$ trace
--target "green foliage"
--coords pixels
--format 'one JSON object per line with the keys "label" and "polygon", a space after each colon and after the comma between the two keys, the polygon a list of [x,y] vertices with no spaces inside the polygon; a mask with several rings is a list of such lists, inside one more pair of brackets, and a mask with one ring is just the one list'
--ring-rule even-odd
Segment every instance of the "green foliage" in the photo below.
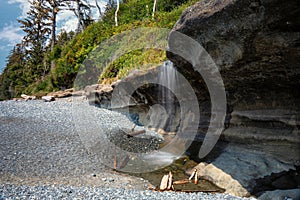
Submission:
{"label": "green foliage", "polygon": [[54,91],[55,89],[52,83],[52,79],[51,76],[48,76],[44,78],[44,79],[30,85],[24,90],[24,93],[29,94],[34,94],[38,97],[44,96],[45,95],[50,92]]}
{"label": "green foliage", "polygon": [[133,69],[147,69],[150,65],[150,67],[155,66],[161,63],[166,60],[166,56],[165,51],[157,49],[145,49],[141,50],[138,50],[132,51],[123,55],[114,61],[106,67],[100,77],[100,81],[103,82],[112,82],[109,80],[115,80],[115,78],[121,79],[128,75],[129,72]]}
{"label": "green foliage", "polygon": [[[90,76],[99,73],[100,81],[109,81],[122,78],[127,75],[129,71],[135,68],[146,68],[151,67],[160,63],[166,59],[165,52],[153,49],[138,49],[134,51],[126,52],[115,60],[107,60],[119,47],[118,45],[112,46],[106,44],[105,51],[97,52],[97,54],[90,53],[98,48],[98,44],[105,44],[106,40],[118,35],[123,32],[141,27],[154,27],[171,29],[172,28],[184,9],[198,1],[196,0],[175,0],[157,1],[157,6],[154,20],[152,14],[153,0],[127,0],[121,3],[118,15],[118,20],[119,26],[114,26],[114,17],[115,7],[113,6],[108,9],[103,16],[102,20],[87,27],[83,32],[76,35],[72,32],[68,33],[64,31],[57,36],[56,44],[52,51],[49,46],[42,45],[38,45],[34,52],[28,58],[22,50],[13,52],[10,56],[6,68],[0,76],[0,100],[18,96],[22,93],[33,94],[43,94],[50,91],[69,88],[74,86],[74,81],[77,75],[86,77],[92,83]],[[39,62],[31,62],[34,57]],[[97,63],[106,63],[106,65],[100,65]],[[87,83],[77,83],[82,86]],[[91,70],[94,66],[96,66],[96,70]],[[145,37],[144,42],[147,42]]]}

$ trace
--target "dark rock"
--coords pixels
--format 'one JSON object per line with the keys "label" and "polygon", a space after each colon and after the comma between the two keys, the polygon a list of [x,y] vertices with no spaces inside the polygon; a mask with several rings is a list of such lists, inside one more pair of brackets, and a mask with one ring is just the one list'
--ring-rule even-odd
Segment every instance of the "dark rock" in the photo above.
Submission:
{"label": "dark rock", "polygon": [[[289,108],[292,110],[299,110],[299,105],[300,93],[298,89],[300,84],[300,69],[299,65],[300,57],[300,49],[299,45],[300,35],[299,31],[300,17],[300,9],[299,2],[295,0],[283,1],[284,0],[261,1],[256,1],[242,0],[236,1],[228,0],[224,1],[210,0],[205,0],[197,3],[186,10],[182,15],[170,34],[169,42],[170,48],[167,53],[168,57],[185,77],[190,80],[195,90],[199,94],[206,89],[200,74],[195,70],[193,65],[189,63],[183,58],[172,53],[177,48],[182,47],[175,37],[174,31],[177,31],[190,37],[200,43],[211,56],[219,68],[225,85],[228,103],[236,109],[244,109]],[[199,99],[203,101],[203,97]]]}
{"label": "dark rock", "polygon": [[[254,146],[276,156],[279,160],[298,163],[300,152],[299,146],[300,136],[299,130],[300,120],[300,69],[299,65],[300,59],[300,49],[299,45],[300,37],[299,27],[300,21],[300,9],[299,2],[295,0],[283,1],[284,0],[254,1],[242,0],[236,1],[228,0],[224,1],[210,0],[203,0],[185,10],[180,19],[174,27],[169,38],[169,45],[168,58],[174,63],[177,68],[190,82],[198,96],[200,106],[206,104],[209,97],[206,85],[196,66],[189,62],[195,60],[181,57],[173,52],[191,52],[192,45],[183,44],[178,40],[176,32],[182,33],[193,39],[203,46],[217,65],[222,77],[227,95],[228,113],[226,125],[227,129],[224,133],[225,139],[232,142],[257,144],[264,141],[266,145]],[[202,123],[203,131],[209,123]],[[291,152],[286,152],[286,146],[290,146]]]}
{"label": "dark rock", "polygon": [[[300,9],[299,2],[295,0],[283,1],[284,0],[258,1],[241,0],[237,1],[228,0],[224,1],[205,1],[201,1],[187,9],[184,13],[173,29],[194,39],[198,42],[206,49],[220,69],[227,93],[228,102],[234,106],[243,108],[250,106],[249,108],[268,107],[299,108],[299,92],[298,87],[300,83],[299,75],[300,69],[298,64],[300,60],[300,53],[299,42],[300,36],[299,29],[300,19],[299,15]],[[173,49],[180,46],[173,40],[171,32],[169,40],[170,42],[170,49],[168,53],[169,59],[177,66],[179,71],[192,80],[202,80],[200,74],[194,73],[193,66],[180,57],[172,53]],[[195,91],[203,90],[204,84],[201,88]]]}
{"label": "dark rock", "polygon": [[272,184],[273,187],[279,189],[290,189],[297,188],[298,185],[297,184],[293,179],[293,177],[289,175],[285,175],[287,176],[282,176],[273,181]]}
{"label": "dark rock", "polygon": [[[183,42],[178,38],[180,33],[192,38],[195,42],[201,44],[214,61],[222,77],[226,93],[228,108],[226,129],[223,134],[225,140],[229,142],[228,147],[211,163],[239,182],[242,186],[249,191],[255,186],[254,179],[289,169],[294,169],[294,165],[300,165],[300,133],[299,129],[300,121],[300,48],[299,44],[300,38],[300,2],[296,0],[285,1],[281,0],[254,1],[246,0],[203,0],[185,10],[169,35],[169,48],[167,52],[168,58],[172,61],[179,72],[184,75],[196,92],[200,106],[206,108],[207,116],[212,117],[214,113],[208,114],[211,107],[208,103],[212,94],[208,90],[210,84],[223,84],[215,75],[215,71],[209,71],[207,60],[202,60],[205,51],[201,51],[191,44]],[[286,182],[289,176],[283,176],[264,188],[272,188]],[[199,68],[207,72],[208,80],[200,74]],[[199,122],[205,134],[205,128],[209,123]],[[295,186],[295,181],[290,181],[289,187]],[[232,192],[236,192],[231,188],[226,188]],[[240,150],[236,151],[235,146]]]}
{"label": "dark rock", "polygon": [[[262,0],[202,0],[185,10],[169,35],[169,48],[166,54],[181,74],[187,79],[197,95],[201,116],[198,129],[198,134],[193,144],[199,145],[205,136],[211,119],[216,113],[211,113],[212,104],[210,98],[212,94],[208,91],[209,87],[206,81],[213,85],[224,85],[227,99],[227,114],[225,124],[226,129],[221,138],[228,142],[227,146],[215,155],[207,157],[213,158],[208,165],[202,163],[203,176],[210,176],[205,169],[209,166],[223,175],[215,178],[214,183],[221,183],[233,194],[244,196],[255,187],[255,180],[295,168],[295,166],[300,165],[300,89],[300,44],[300,2],[296,0]],[[158,82],[160,67],[144,71],[134,71],[125,79],[117,83],[106,92],[95,92],[98,86],[87,90],[88,97],[91,103],[111,108],[110,100],[114,100],[113,105],[117,108],[129,106],[129,113],[138,113],[141,124],[151,124],[147,118],[147,113],[155,119],[166,114],[157,103],[162,106],[171,99],[176,108],[172,110],[173,122],[169,123],[170,116],[163,117],[167,121],[154,120],[150,127],[159,128],[169,131],[176,131],[180,122],[190,117],[185,114],[181,115],[179,107],[181,101],[188,100],[190,93],[183,93],[184,99],[169,97],[167,101],[158,95],[160,87],[148,81]],[[201,44],[214,61],[221,75],[222,79],[215,78],[216,71],[205,68],[209,63],[202,63],[201,56],[204,51],[199,52],[190,44],[186,44],[177,38],[177,32],[184,34]],[[274,184],[277,185],[287,180],[278,176],[276,180],[271,177],[267,184],[262,184],[260,188],[269,189],[274,189]],[[227,184],[230,177],[230,181],[238,181],[239,191]],[[198,66],[202,67],[208,77],[203,77],[199,71]],[[178,85],[183,92],[185,85]],[[137,87],[140,83],[147,83],[141,86]],[[293,179],[293,184],[298,181]],[[121,90],[126,87],[127,91]],[[199,66],[194,64],[200,62]],[[295,176],[284,176],[290,178]],[[182,56],[177,52],[182,52]],[[210,154],[215,154],[214,150]]]}
{"label": "dark rock", "polygon": [[110,102],[113,89],[111,85],[95,84],[96,85],[86,86],[84,90],[86,96],[88,100],[90,105],[95,105],[106,108],[110,108]]}
{"label": "dark rock", "polygon": [[291,189],[300,187],[299,186],[299,178],[300,168],[299,166],[294,170],[285,171],[278,173],[273,173],[267,176],[255,180],[256,183],[254,189],[253,187],[252,193],[256,195],[256,196],[260,196],[263,191],[279,190],[277,189],[284,190]]}
{"label": "dark rock", "polygon": [[291,189],[289,190],[280,190],[268,191],[264,193],[260,196],[259,197],[260,200],[292,200],[296,200],[300,199],[300,189]]}

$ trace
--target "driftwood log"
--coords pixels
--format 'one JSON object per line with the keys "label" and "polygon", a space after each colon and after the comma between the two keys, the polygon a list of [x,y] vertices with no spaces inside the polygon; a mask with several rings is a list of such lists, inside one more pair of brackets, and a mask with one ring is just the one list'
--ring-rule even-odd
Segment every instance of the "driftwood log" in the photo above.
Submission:
{"label": "driftwood log", "polygon": [[31,100],[35,100],[36,98],[36,96],[31,96],[24,94],[21,95],[21,96],[24,100],[25,98],[25,101]]}

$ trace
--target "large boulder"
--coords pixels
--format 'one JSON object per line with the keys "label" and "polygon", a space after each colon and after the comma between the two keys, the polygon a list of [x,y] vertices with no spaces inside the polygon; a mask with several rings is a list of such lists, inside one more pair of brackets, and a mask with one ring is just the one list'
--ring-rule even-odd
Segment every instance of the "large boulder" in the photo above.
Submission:
{"label": "large boulder", "polygon": [[[225,188],[227,192],[241,196],[253,193],[257,180],[282,171],[295,170],[300,164],[300,130],[300,48],[299,44],[300,38],[300,9],[299,0],[202,0],[185,10],[169,35],[169,49],[167,53],[168,58],[173,62],[179,72],[183,74],[190,82],[198,96],[200,106],[208,103],[210,95],[204,81],[195,65],[176,53],[178,49],[188,52],[192,49],[185,49],[187,45],[182,43],[177,37],[179,32],[191,38],[203,46],[217,66],[220,72],[225,86],[228,108],[228,122],[222,138],[229,142],[220,155],[209,161],[209,165],[202,163],[199,167],[203,176],[212,177],[207,167],[214,166],[224,172],[227,176],[215,176],[214,182]],[[234,191],[230,184],[224,184],[224,177],[231,177],[229,181],[237,180],[241,187]]]}

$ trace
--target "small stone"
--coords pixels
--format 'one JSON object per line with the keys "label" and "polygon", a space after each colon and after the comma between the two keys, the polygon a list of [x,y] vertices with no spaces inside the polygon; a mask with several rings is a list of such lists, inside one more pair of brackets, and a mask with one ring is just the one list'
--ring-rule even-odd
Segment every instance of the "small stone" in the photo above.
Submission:
{"label": "small stone", "polygon": [[109,178],[108,181],[110,182],[114,182],[114,179],[113,178]]}
{"label": "small stone", "polygon": [[103,178],[100,180],[105,181],[107,180],[107,178]]}
{"label": "small stone", "polygon": [[43,96],[42,99],[43,100],[46,102],[48,102],[55,101],[55,97],[53,96]]}

